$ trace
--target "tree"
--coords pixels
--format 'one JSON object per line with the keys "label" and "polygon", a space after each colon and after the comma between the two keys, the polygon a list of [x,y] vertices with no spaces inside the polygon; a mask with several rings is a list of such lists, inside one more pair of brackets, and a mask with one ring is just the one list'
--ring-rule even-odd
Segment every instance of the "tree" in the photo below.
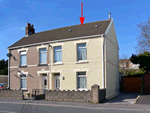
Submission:
{"label": "tree", "polygon": [[150,53],[150,18],[148,18],[148,21],[144,23],[140,22],[142,23],[138,24],[138,27],[140,31],[140,33],[137,39],[138,44],[137,44],[136,48],[136,52],[139,54],[143,53],[147,51],[149,51]]}
{"label": "tree", "polygon": [[142,54],[136,55],[137,54],[132,54],[131,58],[130,59],[131,62],[135,64],[140,64],[139,68],[146,71],[150,70],[150,53],[147,51]]}
{"label": "tree", "polygon": [[5,61],[4,59],[2,60],[0,60],[0,75],[8,75],[8,60]]}

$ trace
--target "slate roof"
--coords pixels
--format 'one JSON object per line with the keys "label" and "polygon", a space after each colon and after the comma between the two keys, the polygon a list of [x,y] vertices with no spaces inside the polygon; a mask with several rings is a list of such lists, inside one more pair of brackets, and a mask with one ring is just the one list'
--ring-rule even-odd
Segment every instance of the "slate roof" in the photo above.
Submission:
{"label": "slate roof", "polygon": [[[107,19],[109,20],[98,21],[96,22],[86,23],[82,25],[81,24],[79,25],[70,26],[56,29],[40,32],[33,34],[27,37],[24,37],[9,47],[8,48],[20,46],[25,45],[38,43],[50,41],[65,39],[79,37],[88,36],[92,35],[105,34],[105,32],[111,21],[111,19]],[[96,29],[95,25],[99,25],[98,26]],[[73,31],[69,32],[70,28]]]}

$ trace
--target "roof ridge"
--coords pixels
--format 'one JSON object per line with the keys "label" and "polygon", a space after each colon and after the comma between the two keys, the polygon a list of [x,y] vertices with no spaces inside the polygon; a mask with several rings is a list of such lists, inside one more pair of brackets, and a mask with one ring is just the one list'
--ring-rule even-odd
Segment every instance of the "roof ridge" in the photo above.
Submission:
{"label": "roof ridge", "polygon": [[[68,28],[70,27],[82,25],[80,24],[76,24],[78,25],[74,25],[63,27],[57,28],[49,30],[39,32],[35,33],[36,34],[50,31],[62,29],[69,27]],[[108,20],[103,20],[99,21],[91,22],[83,24],[84,25],[91,24],[99,22],[108,21],[113,20],[111,19],[106,19]],[[33,34],[33,35],[34,35],[35,34]]]}

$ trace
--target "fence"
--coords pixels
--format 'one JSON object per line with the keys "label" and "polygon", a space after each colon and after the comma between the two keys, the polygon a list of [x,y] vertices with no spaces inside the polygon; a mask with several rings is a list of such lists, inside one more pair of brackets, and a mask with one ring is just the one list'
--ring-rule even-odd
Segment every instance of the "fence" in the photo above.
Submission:
{"label": "fence", "polygon": [[142,87],[142,77],[140,76],[124,76],[126,77],[122,77],[122,83],[123,91],[132,92],[140,92],[140,91]]}
{"label": "fence", "polygon": [[45,89],[33,89],[32,92],[32,96],[34,100],[46,99],[45,98]]}

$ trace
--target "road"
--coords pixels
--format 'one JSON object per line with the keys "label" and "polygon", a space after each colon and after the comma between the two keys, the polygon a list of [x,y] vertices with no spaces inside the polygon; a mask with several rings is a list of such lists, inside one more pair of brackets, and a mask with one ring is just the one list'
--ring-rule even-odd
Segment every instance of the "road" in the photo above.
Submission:
{"label": "road", "polygon": [[0,105],[0,113],[149,113],[150,111],[150,109],[143,108],[141,109],[136,109],[139,107],[137,106],[135,110],[133,106],[132,108],[127,106],[123,107],[124,106],[120,107],[118,106],[120,105],[112,105],[115,107],[113,107],[110,105],[94,104],[99,106],[95,107],[91,107],[83,106],[85,107],[81,106],[82,107],[76,106],[71,106],[71,107],[63,105],[61,107],[60,105],[56,106],[57,105],[43,104],[43,105],[39,103],[13,103],[1,102]]}

